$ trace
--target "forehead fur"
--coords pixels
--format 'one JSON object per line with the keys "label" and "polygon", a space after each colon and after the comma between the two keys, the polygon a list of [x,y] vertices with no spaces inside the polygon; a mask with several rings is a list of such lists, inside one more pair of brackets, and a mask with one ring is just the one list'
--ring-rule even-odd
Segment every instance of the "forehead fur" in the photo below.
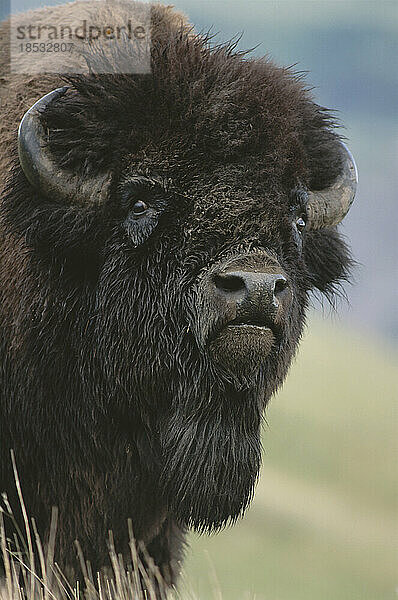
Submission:
{"label": "forehead fur", "polygon": [[[97,74],[106,59],[99,47],[94,47],[87,58],[93,72],[89,75],[41,78],[43,94],[66,82],[72,89],[64,98],[50,106],[42,118],[51,132],[50,145],[59,165],[87,175],[98,170],[120,167],[121,159],[129,156],[130,162],[145,155],[149,169],[151,163],[166,172],[187,163],[207,172],[211,164],[249,161],[255,157],[258,175],[292,183],[298,179],[314,188],[321,188],[334,179],[340,167],[338,157],[332,149],[336,136],[331,130],[333,123],[328,112],[313,103],[300,77],[266,59],[256,59],[236,50],[234,42],[215,46],[209,36],[195,34],[183,16],[169,7],[154,5],[151,9],[151,75]],[[117,48],[114,56],[115,72],[119,61],[123,64],[136,47],[125,43]],[[126,3],[105,4],[117,10],[126,11]],[[16,83],[10,76],[11,89],[20,90],[25,82]],[[38,91],[40,83],[30,76],[29,87]],[[59,10],[62,17],[63,5],[50,10]],[[78,7],[82,2],[68,5]],[[12,132],[22,116],[22,111]]]}
{"label": "forehead fur", "polygon": [[[78,99],[71,94],[47,113],[47,125],[56,130],[60,120],[68,123],[67,139],[59,140],[60,144],[70,143],[69,160],[75,159],[75,166],[82,163],[72,148],[80,138],[90,138],[90,147],[95,154],[93,162],[98,165],[113,155],[120,156],[122,150],[135,153],[155,145],[159,151],[163,144],[186,158],[189,151],[196,153],[205,162],[209,159],[220,161],[242,159],[246,156],[262,155],[282,172],[289,166],[303,175],[304,157],[301,146],[305,143],[305,132],[311,129],[321,130],[328,125],[327,118],[311,101],[299,77],[265,59],[254,59],[235,51],[234,43],[213,47],[208,36],[196,35],[169,7],[155,6],[152,10],[152,73],[148,75],[116,74],[112,75],[70,76],[65,79],[78,93]],[[104,59],[98,48],[94,48],[88,60],[94,72],[100,70]],[[134,46],[127,47],[118,47],[121,64],[126,60],[126,54],[135,52]],[[65,160],[65,152],[59,159]]]}

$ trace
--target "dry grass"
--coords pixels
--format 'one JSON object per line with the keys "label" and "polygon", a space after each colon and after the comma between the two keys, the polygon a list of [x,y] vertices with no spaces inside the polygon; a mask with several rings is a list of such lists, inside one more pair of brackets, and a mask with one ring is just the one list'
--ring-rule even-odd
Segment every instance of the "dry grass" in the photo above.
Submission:
{"label": "dry grass", "polygon": [[[6,494],[2,494],[3,509],[0,505],[0,547],[5,568],[5,579],[0,580],[0,600],[167,600],[178,600],[176,591],[168,589],[159,570],[147,553],[144,546],[135,542],[131,521],[128,522],[131,558],[130,564],[125,564],[122,556],[116,552],[113,537],[110,532],[109,541],[110,569],[100,573],[93,573],[89,562],[85,560],[81,549],[77,541],[76,546],[84,581],[69,582],[54,559],[57,525],[57,509],[53,508],[48,546],[44,547],[34,520],[29,518],[26,510],[13,452],[11,452],[14,474],[24,521],[24,532],[19,529]],[[5,525],[5,517],[12,522],[16,533],[13,540],[6,538]],[[194,599],[191,594],[184,594],[184,598]],[[140,556],[143,556],[148,568],[145,568]],[[33,550],[35,545],[37,549],[36,556]]]}

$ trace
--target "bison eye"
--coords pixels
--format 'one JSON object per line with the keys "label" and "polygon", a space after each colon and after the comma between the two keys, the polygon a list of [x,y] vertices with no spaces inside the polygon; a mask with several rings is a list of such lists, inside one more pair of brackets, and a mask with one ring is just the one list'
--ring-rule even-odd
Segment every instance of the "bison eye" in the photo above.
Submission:
{"label": "bison eye", "polygon": [[297,230],[301,233],[303,232],[306,226],[306,222],[304,218],[302,216],[296,219],[296,224]]}
{"label": "bison eye", "polygon": [[148,208],[147,204],[141,200],[136,202],[135,203],[132,208],[132,213],[135,215],[141,215],[147,212]]}

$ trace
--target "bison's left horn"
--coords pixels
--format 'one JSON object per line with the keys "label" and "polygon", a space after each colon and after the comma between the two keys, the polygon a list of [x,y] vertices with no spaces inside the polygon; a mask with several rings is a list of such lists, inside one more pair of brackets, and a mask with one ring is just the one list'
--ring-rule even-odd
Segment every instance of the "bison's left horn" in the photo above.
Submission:
{"label": "bison's left horn", "polygon": [[49,199],[59,200],[74,204],[101,203],[107,192],[109,181],[109,174],[103,175],[93,178],[84,179],[70,172],[60,169],[56,164],[51,156],[48,148],[49,132],[45,130],[41,122],[40,116],[46,109],[50,103],[63,96],[69,88],[63,87],[52,91],[37,101],[24,115],[19,126],[18,135],[18,149],[20,164],[27,179],[38,191]]}
{"label": "bison's left horn", "polygon": [[348,212],[354,199],[356,191],[358,180],[357,170],[354,158],[344,143],[340,142],[343,167],[341,173],[336,180],[330,187],[320,191],[310,191],[308,201],[308,227],[312,229],[317,229],[331,227],[339,224]]}

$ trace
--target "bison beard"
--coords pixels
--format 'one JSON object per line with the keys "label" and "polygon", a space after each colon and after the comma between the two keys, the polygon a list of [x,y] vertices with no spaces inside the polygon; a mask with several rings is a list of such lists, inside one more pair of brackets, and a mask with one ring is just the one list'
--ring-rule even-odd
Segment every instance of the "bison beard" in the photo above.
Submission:
{"label": "bison beard", "polygon": [[[256,342],[235,339],[232,346],[228,331],[217,322],[215,306],[207,302],[202,278],[199,284],[199,294],[189,298],[189,306],[183,313],[190,315],[191,336],[183,336],[176,355],[177,373],[168,380],[173,405],[160,424],[163,467],[161,481],[170,509],[183,527],[191,527],[200,532],[211,532],[233,523],[244,513],[252,498],[260,467],[262,448],[260,434],[262,418],[267,401],[285,376],[296,349],[298,340],[303,327],[303,309],[296,315],[292,323],[286,323],[269,353],[256,354]],[[303,298],[303,308],[307,304]]]}
{"label": "bison beard", "polygon": [[198,390],[193,394],[181,385],[178,397],[184,397],[184,402],[181,402],[162,431],[162,439],[165,462],[162,480],[170,506],[182,524],[202,532],[216,530],[235,520],[244,512],[251,500],[261,461],[260,423],[261,419],[258,397],[255,391],[238,392],[234,390]]}

